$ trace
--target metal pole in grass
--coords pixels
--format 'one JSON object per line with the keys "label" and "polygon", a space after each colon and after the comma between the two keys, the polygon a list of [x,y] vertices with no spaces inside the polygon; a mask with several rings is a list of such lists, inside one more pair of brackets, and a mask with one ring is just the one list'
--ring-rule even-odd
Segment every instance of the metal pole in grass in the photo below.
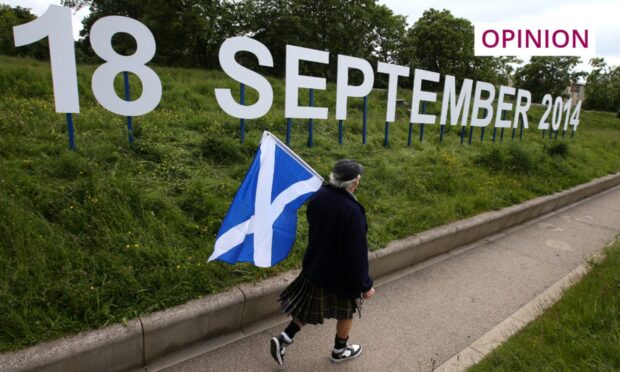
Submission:
{"label": "metal pole in grass", "polygon": [[521,142],[523,138],[523,131],[524,127],[522,119],[520,119],[520,131],[519,136]]}
{"label": "metal pole in grass", "polygon": [[543,129],[542,134],[542,138],[545,139],[546,137],[546,130]]}
{"label": "metal pole in grass", "polygon": [[[422,142],[424,137],[424,128],[425,126],[422,122],[420,125],[420,142]],[[422,113],[423,115],[426,111],[426,102],[422,102]]]}
{"label": "metal pole in grass", "polygon": [[440,143],[444,142],[443,141],[445,129],[445,125],[441,125],[440,128]]}
{"label": "metal pole in grass", "polygon": [[[484,140],[485,128],[487,128],[483,126],[482,128],[481,126],[481,134],[480,141],[483,141]],[[487,114],[487,109],[484,109],[485,114],[485,118]]]}
{"label": "metal pole in grass", "polygon": [[554,136],[554,140],[557,140],[558,136],[558,130],[553,131],[555,132]]}
{"label": "metal pole in grass", "polygon": [[67,126],[68,130],[69,148],[72,151],[76,151],[76,148],[74,136],[74,130],[72,114],[70,113],[66,113]]}
{"label": "metal pole in grass", "polygon": [[384,143],[384,147],[388,147],[389,141],[389,123],[387,120],[385,123],[385,128]]}
{"label": "metal pole in grass", "polygon": [[511,142],[514,141],[516,133],[516,127],[513,127],[512,129]]}
{"label": "metal pole in grass", "polygon": [[363,107],[363,131],[362,135],[363,135],[362,143],[366,145],[367,137],[367,120],[368,100],[368,96],[364,96]]}
{"label": "metal pole in grass", "polygon": [[287,118],[286,138],[286,145],[290,145],[291,132],[292,126],[292,120],[291,118]]}
{"label": "metal pole in grass", "polygon": [[[126,102],[131,100],[130,93],[129,76],[127,71],[124,71],[123,74],[124,80],[125,98]],[[134,142],[133,131],[133,126],[132,117],[127,115],[128,142],[131,144]]]}
{"label": "metal pole in grass", "polygon": [[343,120],[339,120],[338,122],[339,126],[339,144],[343,144]]}
{"label": "metal pole in grass", "polygon": [[506,128],[501,128],[500,135],[500,143],[503,143],[504,133],[504,129]]}
{"label": "metal pole in grass", "polygon": [[[314,123],[313,118],[310,118],[308,122],[308,147],[312,147],[313,145],[313,129]],[[310,88],[312,89],[309,89],[309,106],[312,107],[314,106],[314,89]]]}
{"label": "metal pole in grass", "polygon": [[411,146],[412,141],[413,125],[414,125],[411,121],[409,124],[408,138],[407,145],[410,146]]}
{"label": "metal pole in grass", "polygon": [[[240,122],[240,127],[241,143],[243,144],[245,140],[245,119],[241,117]],[[240,104],[243,105],[245,104],[245,84],[241,83],[240,86]]]}
{"label": "metal pole in grass", "polygon": [[460,143],[463,144],[464,142],[465,129],[465,125],[462,125],[461,128],[460,139]]}
{"label": "metal pole in grass", "polygon": [[468,144],[472,145],[472,138],[474,130],[474,127],[470,125],[469,132]]}

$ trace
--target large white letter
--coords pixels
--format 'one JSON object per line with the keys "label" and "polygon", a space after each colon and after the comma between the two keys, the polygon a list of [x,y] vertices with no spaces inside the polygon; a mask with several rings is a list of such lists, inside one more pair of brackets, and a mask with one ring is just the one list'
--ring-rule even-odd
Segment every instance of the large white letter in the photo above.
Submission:
{"label": "large white letter", "polygon": [[[475,94],[474,99],[474,103],[472,109],[471,122],[471,126],[485,127],[488,126],[492,119],[494,110],[492,104],[494,100],[495,96],[495,87],[491,84],[486,82],[478,81],[476,84]],[[482,118],[478,118],[478,114],[481,108],[485,108],[487,112],[486,111],[486,116]],[[489,97],[486,99],[482,99],[482,91],[485,91],[489,93]]]}
{"label": "large white letter", "polygon": [[323,107],[315,107],[299,106],[298,96],[299,88],[304,88],[326,90],[326,79],[315,77],[299,75],[299,61],[302,60],[326,64],[329,64],[329,53],[324,51],[288,45],[286,47],[286,64],[285,97],[285,117],[290,118],[304,118],[327,119],[328,115],[328,109]]}
{"label": "large white letter", "polygon": [[256,103],[252,105],[240,105],[233,97],[230,89],[216,88],[215,93],[216,99],[221,108],[228,114],[234,117],[248,119],[253,119],[258,118],[264,115],[270,110],[273,100],[273,90],[268,80],[259,74],[239,64],[235,59],[236,52],[245,51],[252,53],[257,57],[259,65],[264,66],[273,67],[273,60],[271,54],[265,45],[253,39],[246,37],[233,37],[224,41],[219,50],[219,59],[220,65],[226,74],[235,80],[257,90],[260,95]]}
{"label": "large white letter", "polygon": [[455,77],[450,75],[446,75],[445,80],[441,114],[440,119],[440,125],[446,125],[447,119],[448,107],[450,111],[450,125],[456,125],[460,115],[461,117],[461,125],[465,127],[469,114],[469,110],[473,84],[472,79],[464,79],[457,102],[456,95],[456,90]]}
{"label": "large white letter", "polygon": [[410,121],[411,123],[434,124],[436,120],[436,115],[419,114],[419,110],[420,102],[422,101],[435,102],[438,94],[425,91],[422,91],[422,84],[423,80],[435,82],[439,82],[440,78],[440,73],[420,69],[416,69],[415,72],[413,88],[412,104]]}
{"label": "large white letter", "polygon": [[515,94],[515,88],[503,86],[500,86],[500,88],[497,107],[497,111],[495,121],[495,127],[502,128],[510,128],[511,124],[510,120],[502,120],[501,115],[503,111],[512,111],[512,103],[504,102],[505,95],[509,95],[514,96]]}
{"label": "large white letter", "polygon": [[409,76],[410,71],[409,67],[402,66],[398,65],[379,62],[377,67],[377,71],[381,73],[385,73],[389,75],[388,87],[388,91],[386,117],[386,122],[393,122],[395,119],[395,112],[397,91],[397,87],[398,77],[402,76],[406,77]]}
{"label": "large white letter", "polygon": [[[374,72],[369,62],[363,59],[344,55],[338,55],[337,80],[336,120],[346,120],[347,112],[347,107],[348,97],[363,97],[369,94],[372,89],[374,82]],[[357,86],[353,86],[349,85],[348,73],[351,68],[359,70],[363,73],[363,80],[361,85]]]}
{"label": "large white letter", "polygon": [[[518,119],[519,115],[521,115],[524,129],[528,129],[528,123],[527,112],[531,105],[531,94],[528,90],[520,89],[517,91],[516,107],[513,125],[514,128],[517,128],[518,124]],[[524,98],[527,104],[524,105],[520,105]]]}

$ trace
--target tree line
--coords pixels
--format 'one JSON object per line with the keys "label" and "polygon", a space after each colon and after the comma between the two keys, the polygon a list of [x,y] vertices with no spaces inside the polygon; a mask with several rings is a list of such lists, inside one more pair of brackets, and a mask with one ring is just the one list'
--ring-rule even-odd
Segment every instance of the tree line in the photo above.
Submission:
{"label": "tree line", "polygon": [[[238,58],[243,64],[274,76],[283,77],[285,72],[285,45],[291,44],[330,52],[330,64],[302,63],[300,73],[326,77],[330,81],[335,81],[337,69],[336,60],[338,53],[363,58],[373,63],[380,61],[433,71],[446,75],[485,81],[495,84],[512,84],[530,90],[536,102],[547,92],[557,96],[564,94],[565,88],[584,74],[574,70],[581,60],[575,57],[534,57],[525,65],[516,67],[523,62],[513,57],[474,57],[474,27],[469,20],[453,16],[449,10],[428,9],[410,27],[405,16],[395,14],[391,9],[375,0],[197,0],[62,0],[63,5],[78,9],[86,7],[91,11],[83,21],[82,37],[77,43],[78,60],[87,63],[98,63],[99,59],[93,52],[89,44],[88,33],[93,23],[99,18],[110,15],[124,15],[139,20],[151,30],[157,43],[158,52],[153,61],[157,65],[214,69],[219,69],[218,55],[219,47],[226,38],[239,35],[249,36],[265,44],[273,54],[274,68],[257,67],[255,57],[241,54]],[[604,97],[606,93],[620,91],[620,70],[604,65],[604,61],[599,61],[588,78],[588,96],[592,95],[592,102],[587,101],[585,107],[614,111],[620,103],[617,96],[613,99]],[[28,55],[41,59],[48,58],[45,47],[35,45],[28,50],[12,47],[12,25],[26,22],[35,18],[27,9],[0,4],[0,53],[12,55]],[[131,54],[135,48],[135,41],[129,35],[119,34],[112,41],[118,53]],[[387,77],[377,74],[376,86],[381,87],[387,84]],[[409,86],[412,80],[402,79],[401,84]]]}

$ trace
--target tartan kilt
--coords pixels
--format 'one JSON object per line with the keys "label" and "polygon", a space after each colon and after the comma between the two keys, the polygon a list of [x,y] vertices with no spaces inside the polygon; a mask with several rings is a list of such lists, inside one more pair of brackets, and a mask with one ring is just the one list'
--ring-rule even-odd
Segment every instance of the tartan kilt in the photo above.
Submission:
{"label": "tartan kilt", "polygon": [[355,300],[341,298],[330,292],[322,288],[315,286],[311,281],[306,278],[302,272],[280,295],[278,300],[283,311],[289,315],[305,324],[323,324],[324,318],[347,319],[352,319],[355,312],[361,317],[361,299]]}

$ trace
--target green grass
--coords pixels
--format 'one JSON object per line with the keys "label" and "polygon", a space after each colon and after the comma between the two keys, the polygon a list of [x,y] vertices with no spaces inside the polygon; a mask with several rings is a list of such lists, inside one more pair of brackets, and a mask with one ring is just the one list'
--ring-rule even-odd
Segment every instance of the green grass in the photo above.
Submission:
{"label": "green grass", "polygon": [[[207,263],[219,225],[253,157],[263,130],[270,130],[283,140],[286,126],[283,114],[284,83],[271,78],[274,89],[274,109],[263,118],[248,121],[246,143],[239,144],[238,121],[224,114],[215,101],[213,88],[230,87],[238,94],[239,85],[218,71],[155,68],[165,88],[161,104],[154,112],[134,119],[136,142],[128,146],[125,119],[98,106],[92,95],[89,81],[96,66],[78,66],[81,112],[75,116],[77,153],[68,152],[65,116],[55,113],[49,64],[31,60],[0,57],[0,288],[0,350],[11,350],[70,333],[118,322],[224,290],[240,282],[255,281],[300,265],[308,231],[302,208],[297,241],[289,258],[272,269],[259,269],[246,264]],[[345,156],[361,160],[367,170],[358,194],[368,213],[370,249],[379,249],[388,242],[442,224],[552,193],[620,170],[620,120],[607,113],[582,113],[581,125],[574,140],[543,140],[537,128],[526,129],[523,142],[511,143],[508,131],[503,144],[490,142],[492,130],[487,129],[485,143],[480,143],[477,129],[473,145],[460,145],[458,128],[448,126],[443,144],[439,144],[439,126],[426,126],[424,142],[406,146],[408,128],[406,108],[399,108],[390,133],[390,148],[383,148],[385,92],[372,92],[369,101],[368,145],[361,145],[361,99],[350,99],[349,119],[345,122],[345,144],[338,146],[337,123],[334,118],[335,86],[329,83],[327,92],[317,92],[316,103],[330,108],[330,120],[315,122],[315,147],[307,148],[307,122],[299,119],[294,122],[291,147],[325,178],[336,160]],[[542,110],[532,107],[529,126],[535,127]],[[411,90],[399,90],[399,97],[411,102]],[[250,88],[247,103],[257,98]],[[429,105],[430,112],[438,112],[440,105]],[[132,87],[140,86],[134,78]]]}
{"label": "green grass", "polygon": [[615,244],[606,250],[606,258],[600,263],[594,265],[591,271],[578,283],[566,291],[561,299],[539,317],[469,370],[470,372],[487,371],[620,371],[620,241],[617,240]]}

